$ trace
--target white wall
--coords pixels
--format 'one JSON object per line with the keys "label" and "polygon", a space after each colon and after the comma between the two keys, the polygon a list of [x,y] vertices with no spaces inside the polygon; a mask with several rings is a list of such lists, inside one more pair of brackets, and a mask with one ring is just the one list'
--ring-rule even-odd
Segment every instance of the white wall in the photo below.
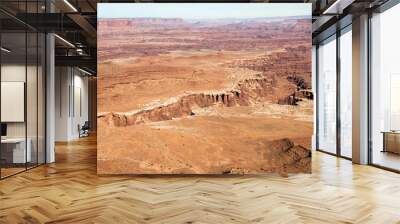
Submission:
{"label": "white wall", "polygon": [[[27,106],[28,134],[28,138],[30,133],[30,126],[35,132],[36,137],[36,128],[37,116],[36,112],[37,102],[36,84],[37,80],[32,78],[31,75],[33,73],[36,78],[36,67],[32,66],[27,67],[28,76],[27,99]],[[5,82],[10,81],[26,82],[25,78],[26,74],[26,69],[25,65],[9,64],[5,64],[1,66],[1,81]],[[7,130],[7,135],[10,137],[25,137],[25,122],[7,122],[8,125]],[[7,108],[2,108],[3,111]]]}
{"label": "white wall", "polygon": [[75,137],[79,137],[78,127],[77,129],[78,124],[82,126],[85,122],[86,121],[88,121],[88,77],[86,76],[82,76],[80,72],[77,76],[75,72],[73,85],[74,87],[73,97],[74,101],[73,103],[74,107],[72,109],[72,114],[71,127],[72,125],[71,135]]}
{"label": "white wall", "polygon": [[[45,79],[46,87],[46,109],[45,107],[46,113],[46,128],[45,126],[46,132],[46,163],[50,163],[55,162],[55,143],[54,145],[55,139],[55,41],[54,34],[50,33],[46,35],[46,75]],[[50,3],[50,1],[46,1],[47,8],[51,10],[48,11],[54,11],[54,7]]]}
{"label": "white wall", "polygon": [[[26,69],[25,64],[23,65],[14,64],[14,65],[8,64],[10,65],[2,65],[1,68],[1,81],[18,81],[25,82]],[[10,122],[12,123],[7,123],[7,137],[25,137],[25,123],[23,122]],[[3,110],[7,108],[1,108]]]}
{"label": "white wall", "polygon": [[84,76],[84,74],[75,68],[69,67],[56,67],[55,98],[55,141],[70,141],[79,138],[78,125],[83,125],[85,121],[88,121],[88,77]]}
{"label": "white wall", "polygon": [[69,101],[68,90],[70,82],[69,72],[69,68],[65,67],[56,67],[55,70],[55,141],[68,141],[69,124],[68,126],[69,109],[69,105],[68,101]]}
{"label": "white wall", "polygon": [[[24,82],[26,85],[26,105],[22,109],[24,114],[26,112],[27,117],[26,121],[18,122],[5,122],[7,125],[7,138],[25,138],[25,134],[29,140],[30,147],[32,152],[32,162],[36,162],[37,157],[40,163],[44,163],[44,152],[45,148],[44,135],[45,134],[44,127],[45,123],[44,118],[44,86],[43,79],[44,75],[40,66],[25,66],[25,64],[3,64],[1,67],[1,82]],[[10,110],[10,108],[1,108],[1,110]],[[40,156],[36,156],[38,152]],[[7,97],[6,95],[1,97]]]}

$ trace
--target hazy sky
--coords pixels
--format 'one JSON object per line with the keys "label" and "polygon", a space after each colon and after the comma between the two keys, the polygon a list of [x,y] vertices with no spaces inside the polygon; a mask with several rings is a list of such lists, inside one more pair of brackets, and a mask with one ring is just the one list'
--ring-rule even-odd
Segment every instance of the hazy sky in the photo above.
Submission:
{"label": "hazy sky", "polygon": [[311,16],[311,3],[284,3],[280,4],[276,3],[98,3],[98,18],[134,18],[147,17],[170,18],[198,19],[217,18],[247,18],[268,17],[291,16]]}

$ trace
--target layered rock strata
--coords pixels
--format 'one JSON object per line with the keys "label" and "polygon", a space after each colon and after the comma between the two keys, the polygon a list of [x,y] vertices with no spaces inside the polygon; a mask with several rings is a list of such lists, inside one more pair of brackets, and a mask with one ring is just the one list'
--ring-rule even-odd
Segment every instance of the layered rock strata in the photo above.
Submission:
{"label": "layered rock strata", "polygon": [[247,106],[261,100],[273,100],[273,88],[272,84],[273,80],[265,78],[258,79],[251,79],[240,81],[234,90],[217,93],[196,93],[180,97],[175,102],[164,105],[161,105],[136,112],[128,113],[115,113],[111,112],[99,116],[100,119],[105,119],[109,125],[122,126],[142,124],[148,122],[153,122],[194,115],[192,109],[195,107],[203,108],[212,106],[217,104],[228,107],[237,106]]}

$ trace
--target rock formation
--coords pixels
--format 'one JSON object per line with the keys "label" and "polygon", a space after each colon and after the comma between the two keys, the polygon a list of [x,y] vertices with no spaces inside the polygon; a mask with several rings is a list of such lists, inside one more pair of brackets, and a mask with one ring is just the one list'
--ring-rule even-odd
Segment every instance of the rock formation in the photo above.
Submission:
{"label": "rock formation", "polygon": [[191,20],[151,18],[117,19],[112,20],[102,19],[98,20],[98,58],[99,62],[98,91],[98,149],[98,173],[105,174],[236,174],[276,172],[284,175],[300,172],[311,172],[310,138],[312,131],[311,51],[311,24],[309,18],[282,18],[229,19]]}

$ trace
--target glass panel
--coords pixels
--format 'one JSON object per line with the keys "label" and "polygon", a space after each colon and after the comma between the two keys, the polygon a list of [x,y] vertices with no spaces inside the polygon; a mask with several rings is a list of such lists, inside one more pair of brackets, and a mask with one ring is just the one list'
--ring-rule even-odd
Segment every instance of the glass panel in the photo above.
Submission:
{"label": "glass panel", "polygon": [[3,0],[1,1],[0,2],[0,6],[8,11],[17,13],[21,13],[26,12],[26,8],[27,4],[26,5],[26,0]]}
{"label": "glass panel", "polygon": [[321,150],[336,154],[336,37],[334,36],[326,42],[321,44],[318,49],[318,148]]}
{"label": "glass panel", "polygon": [[38,58],[37,54],[38,52],[37,46],[38,44],[38,37],[36,32],[27,33],[28,42],[27,40],[28,45],[27,48],[28,48],[27,76],[27,97],[26,101],[27,105],[27,149],[31,152],[27,154],[31,157],[28,160],[28,168],[33,167],[37,165],[37,156],[38,158],[37,149],[37,134],[38,130],[37,119],[37,102],[37,95],[38,91],[37,86],[37,82],[38,66],[37,68]]}
{"label": "glass panel", "polygon": [[45,35],[40,33],[38,36],[39,40],[38,51],[38,59],[39,57],[38,64],[38,106],[38,163],[41,164],[45,163],[45,107],[45,61],[46,57],[45,50]]}
{"label": "glass panel", "polygon": [[25,170],[26,161],[30,159],[30,151],[26,151],[26,134],[25,103],[26,81],[26,32],[4,33],[1,34],[2,55],[1,60],[1,122],[2,126],[1,153],[1,168],[2,177],[8,176]]}
{"label": "glass panel", "polygon": [[[315,97],[316,95],[316,87],[317,81],[316,83],[317,77],[317,49],[316,45],[313,45],[312,48],[312,90]],[[317,113],[316,105],[317,105],[314,100],[314,104],[313,111],[314,111],[313,116],[313,127],[312,146],[312,150],[316,150],[316,146],[317,138],[316,140],[317,132],[317,126],[316,128],[317,120],[317,116],[316,111]]]}
{"label": "glass panel", "polygon": [[[0,11],[0,32],[1,56],[0,60],[1,70],[1,108],[2,138],[0,146],[0,177],[2,178],[16,173],[45,162],[45,65],[45,35],[29,28],[22,22],[12,18]],[[0,7],[22,18],[24,12],[33,13],[41,13],[45,12],[45,0],[34,1],[0,1]]]}
{"label": "glass panel", "polygon": [[[27,107],[27,150],[30,151],[30,159],[27,164],[28,168],[32,167],[37,166],[38,154],[38,143],[37,139],[38,125],[38,110],[37,106],[38,90],[37,86],[38,72],[38,35],[36,31],[28,29],[27,32],[27,97],[26,101]],[[27,2],[27,6],[26,13],[38,13],[38,6],[37,1],[31,1]],[[36,19],[37,17],[30,18],[31,22],[36,23],[36,21],[31,21]]]}
{"label": "glass panel", "polygon": [[341,155],[350,158],[352,157],[352,34],[351,29],[345,33],[341,35],[340,40],[340,104],[340,110],[341,132]]}
{"label": "glass panel", "polygon": [[393,169],[400,170],[400,107],[399,103],[400,89],[400,64],[398,60],[398,52],[400,52],[400,33],[392,27],[397,27],[400,20],[400,5],[397,5],[392,8],[380,14],[375,15],[372,19],[372,61],[371,94],[371,119],[372,123],[371,127],[372,141],[372,163]]}
{"label": "glass panel", "polygon": [[[76,86],[74,88],[74,93],[73,91],[74,96],[73,103],[74,103],[73,110],[73,126],[72,134],[74,137],[79,136],[79,128],[82,124],[80,123],[81,117],[81,88]],[[73,85],[77,85],[76,81]],[[77,76],[76,74],[75,77]]]}

